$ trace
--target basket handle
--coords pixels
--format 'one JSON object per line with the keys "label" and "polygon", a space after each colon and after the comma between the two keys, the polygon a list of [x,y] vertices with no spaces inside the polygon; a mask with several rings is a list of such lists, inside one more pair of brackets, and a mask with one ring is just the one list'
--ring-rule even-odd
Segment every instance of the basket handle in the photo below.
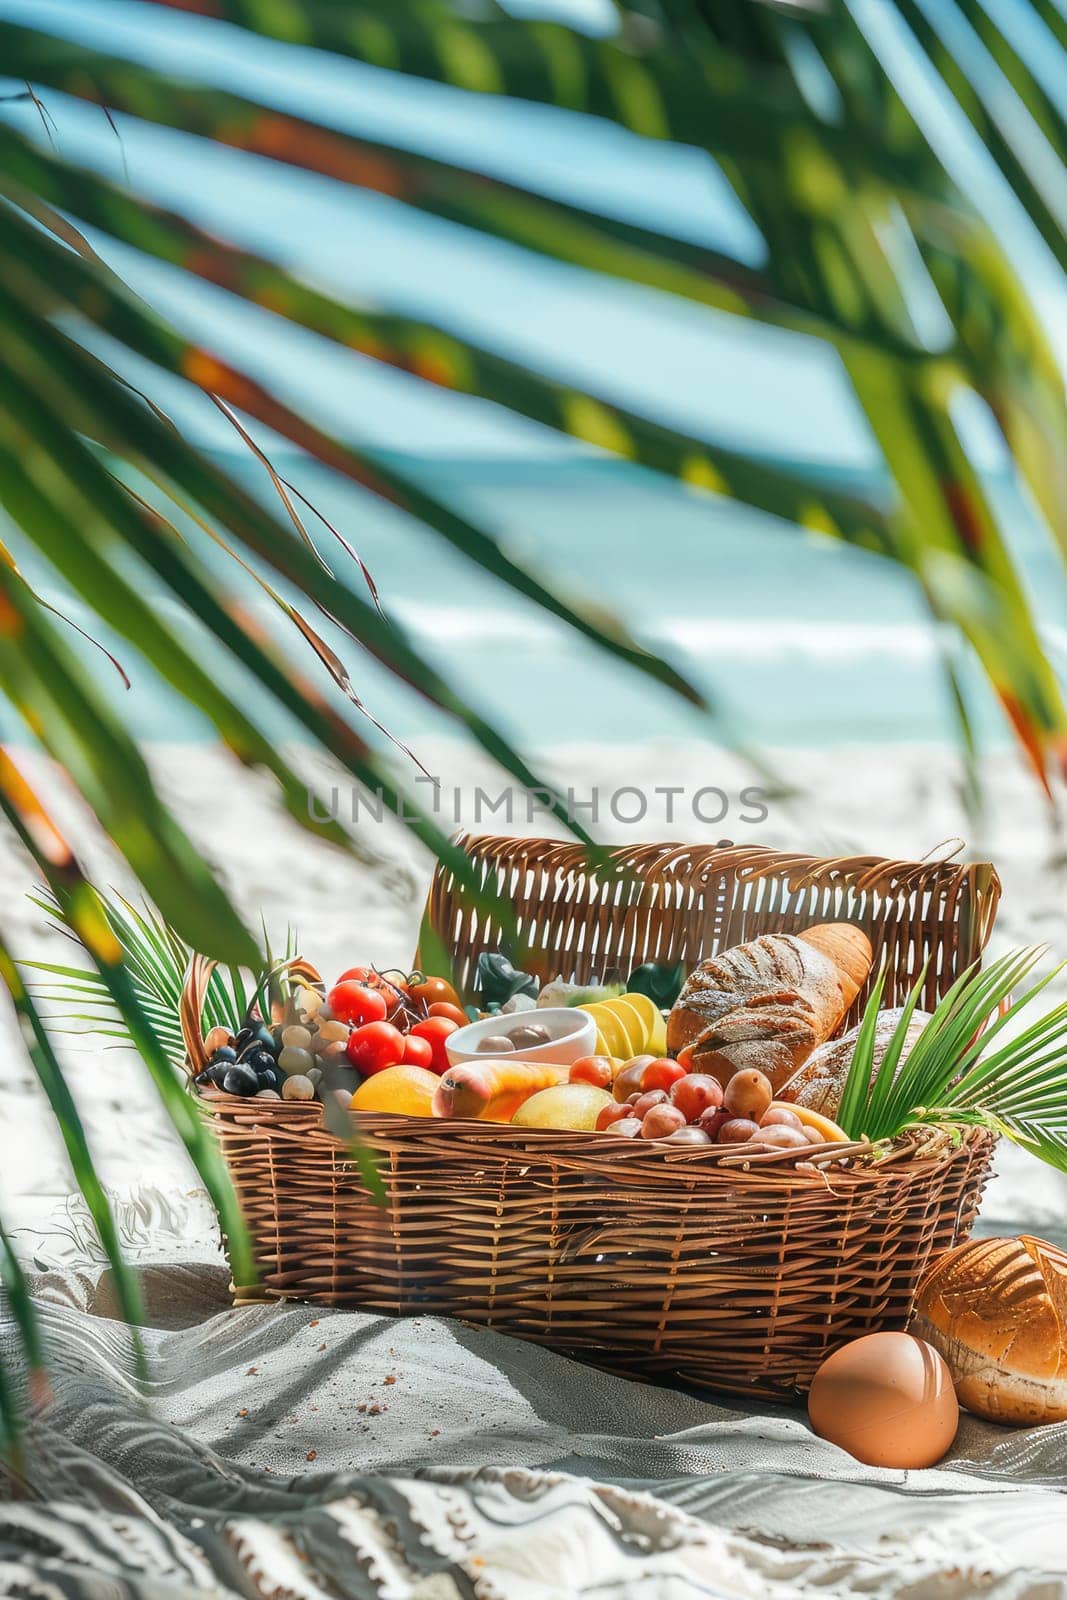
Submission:
{"label": "basket handle", "polygon": [[[179,1004],[179,1020],[186,1053],[184,1065],[189,1078],[193,1078],[209,1064],[203,1028],[203,1014],[209,983],[219,962],[195,952],[191,958],[185,977]],[[295,957],[274,969],[274,977],[284,973],[305,983],[310,987],[322,987],[322,979],[316,968],[303,958]]]}

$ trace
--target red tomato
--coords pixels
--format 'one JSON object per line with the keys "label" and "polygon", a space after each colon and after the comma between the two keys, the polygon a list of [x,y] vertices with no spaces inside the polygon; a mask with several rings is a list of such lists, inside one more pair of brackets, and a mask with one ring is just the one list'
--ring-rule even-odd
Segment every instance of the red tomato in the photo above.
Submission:
{"label": "red tomato", "polygon": [[376,1019],[356,1028],[349,1037],[347,1048],[348,1058],[359,1071],[368,1076],[400,1063],[403,1058],[406,1043],[404,1035],[390,1023]]}
{"label": "red tomato", "polygon": [[446,1072],[450,1064],[445,1047],[445,1040],[457,1030],[457,1024],[447,1017],[435,1016],[415,1024],[410,1031],[410,1035],[428,1041],[432,1048],[432,1058],[429,1069],[440,1075]]}
{"label": "red tomato", "polygon": [[675,1082],[686,1075],[686,1069],[680,1062],[667,1058],[657,1058],[647,1065],[642,1076],[641,1085],[643,1091],[659,1090],[669,1090]]}
{"label": "red tomato", "polygon": [[350,981],[373,984],[376,975],[373,968],[365,966],[355,966],[343,972],[337,980],[338,984]]}
{"label": "red tomato", "polygon": [[429,1040],[409,1034],[404,1039],[404,1051],[402,1059],[402,1064],[414,1065],[425,1069],[432,1069],[433,1047]]}
{"label": "red tomato", "polygon": [[[386,1004],[386,1010],[383,1014],[387,1020],[393,1021],[401,1010],[408,998],[405,990],[395,978],[379,972],[371,966],[356,966],[345,971],[338,980],[336,988],[346,983],[352,982],[363,985],[372,990],[381,992]],[[376,1015],[362,1020],[380,1020]]]}
{"label": "red tomato", "polygon": [[601,1088],[611,1088],[614,1080],[614,1067],[610,1058],[604,1056],[590,1055],[578,1059],[571,1065],[568,1077],[569,1082],[585,1082]]}
{"label": "red tomato", "polygon": [[379,990],[360,981],[348,980],[339,982],[328,994],[326,999],[336,1018],[354,1026],[385,1019],[389,1008],[385,997]]}
{"label": "red tomato", "polygon": [[460,1009],[460,998],[453,986],[445,979],[434,976],[426,976],[416,973],[404,986],[410,996],[429,1005],[433,1003],[444,1002]]}
{"label": "red tomato", "polygon": [[699,1120],[705,1111],[717,1109],[723,1102],[723,1089],[717,1078],[707,1074],[688,1073],[673,1083],[669,1091],[671,1101],[684,1115],[688,1124]]}
{"label": "red tomato", "polygon": [[614,1123],[630,1116],[632,1110],[628,1105],[612,1102],[611,1104],[604,1106],[598,1115],[595,1126],[597,1131],[604,1131]]}
{"label": "red tomato", "polygon": [[454,1022],[457,1027],[468,1026],[469,1019],[459,1006],[446,1001],[437,1001],[430,1004],[428,1008],[428,1017],[445,1017]]}

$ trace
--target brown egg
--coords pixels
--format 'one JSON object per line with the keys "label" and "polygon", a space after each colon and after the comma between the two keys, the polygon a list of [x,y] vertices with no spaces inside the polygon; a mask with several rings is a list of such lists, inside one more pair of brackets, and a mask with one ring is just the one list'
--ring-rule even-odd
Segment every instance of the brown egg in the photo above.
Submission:
{"label": "brown egg", "polygon": [[808,1415],[815,1432],[866,1464],[897,1469],[931,1467],[947,1453],[957,1432],[959,1409],[949,1370],[939,1353],[931,1345],[907,1333],[886,1331],[860,1337],[828,1356],[817,1372],[808,1396]]}

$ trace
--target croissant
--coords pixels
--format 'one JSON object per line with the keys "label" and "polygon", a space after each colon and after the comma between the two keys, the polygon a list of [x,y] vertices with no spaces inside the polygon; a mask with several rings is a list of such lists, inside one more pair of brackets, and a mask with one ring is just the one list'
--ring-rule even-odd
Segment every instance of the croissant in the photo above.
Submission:
{"label": "croissant", "polygon": [[672,1056],[689,1046],[692,1070],[711,1073],[725,1083],[738,1070],[754,1067],[766,1074],[776,1090],[840,1024],[870,970],[874,954],[867,935],[851,924],[820,924],[799,935],[769,934],[722,952],[698,966],[686,981],[667,1022],[667,1049]]}

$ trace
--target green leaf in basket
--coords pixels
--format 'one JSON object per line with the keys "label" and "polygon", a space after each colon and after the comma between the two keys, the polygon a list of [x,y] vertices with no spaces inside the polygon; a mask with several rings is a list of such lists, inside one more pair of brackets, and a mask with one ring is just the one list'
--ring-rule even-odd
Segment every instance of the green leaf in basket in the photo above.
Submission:
{"label": "green leaf in basket", "polygon": [[[907,1027],[922,991],[923,977],[916,983],[882,1060],[875,1061],[875,1023],[882,990],[880,981],[867,1004],[837,1118],[849,1136],[891,1140],[909,1126],[984,1126],[1008,1137],[1053,1166],[1067,1167],[1067,1000],[1025,1025],[1022,1013],[1067,967],[1067,962],[1045,974],[1012,1004],[1010,995],[1045,952],[1041,946],[1011,950],[982,971],[975,966],[960,974],[940,1001],[905,1055]],[[996,1043],[1007,1030],[1007,1043]]]}
{"label": "green leaf in basket", "polygon": [[866,1116],[872,1069],[872,1054],[879,1011],[887,974],[883,965],[874,984],[864,1012],[855,1049],[843,1090],[837,1116],[838,1123],[851,1139],[862,1139],[866,1132]]}
{"label": "green leaf in basket", "polygon": [[[179,1019],[180,999],[193,950],[153,907],[138,908],[117,892],[96,890],[103,913],[123,952],[124,961],[140,1006],[175,1069],[181,1069],[186,1052]],[[61,1008],[60,1015],[68,1022],[83,1022],[85,1032],[131,1041],[103,977],[95,967],[76,968],[42,961],[22,961],[23,968],[46,974],[58,981],[49,986],[36,985],[34,992]],[[233,1033],[239,1029],[248,1002],[240,969],[229,969],[229,988],[220,968],[214,972],[208,986],[202,1020],[204,1032],[219,1024]],[[28,898],[80,946],[80,941],[61,902],[48,892]]]}
{"label": "green leaf in basket", "polygon": [[513,997],[520,994],[535,997],[541,984],[536,976],[516,969],[508,957],[499,952],[482,952],[478,957],[473,987],[485,1009],[494,1004],[500,1006]]}
{"label": "green leaf in basket", "polygon": [[881,1069],[869,1089],[865,1119],[871,1126],[877,1126],[882,1108],[896,1078],[898,1066],[906,1045],[909,1026],[917,1006],[930,964],[929,955],[907,999],[884,1056]]}
{"label": "green leaf in basket", "polygon": [[644,994],[662,1010],[669,1009],[677,1000],[685,978],[685,968],[683,963],[674,964],[655,962],[647,962],[634,969],[626,983],[626,990]]}

